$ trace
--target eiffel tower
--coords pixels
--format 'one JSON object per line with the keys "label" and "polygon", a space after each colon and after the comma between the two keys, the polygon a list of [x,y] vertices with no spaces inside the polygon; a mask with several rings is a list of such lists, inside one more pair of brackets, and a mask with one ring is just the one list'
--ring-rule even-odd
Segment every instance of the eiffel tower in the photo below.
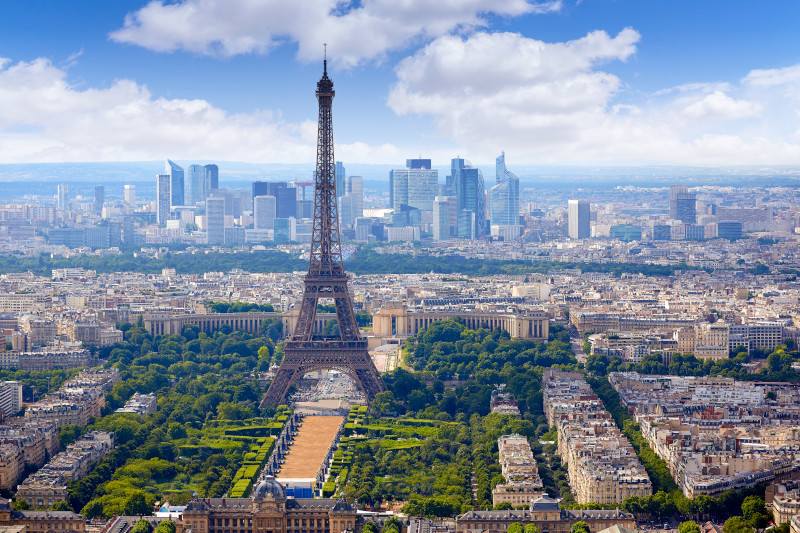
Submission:
{"label": "eiffel tower", "polygon": [[[284,357],[274,379],[261,402],[261,407],[278,405],[285,397],[290,386],[305,374],[315,370],[336,368],[352,376],[369,401],[386,388],[368,353],[367,340],[361,335],[356,322],[348,287],[348,278],[343,266],[337,208],[335,167],[332,122],[333,81],[327,76],[327,59],[325,59],[323,76],[317,84],[316,95],[319,105],[318,132],[313,229],[308,271],[304,279],[304,293],[296,327],[291,337],[284,341]],[[319,298],[334,299],[339,331],[338,336],[324,336],[312,334]]]}

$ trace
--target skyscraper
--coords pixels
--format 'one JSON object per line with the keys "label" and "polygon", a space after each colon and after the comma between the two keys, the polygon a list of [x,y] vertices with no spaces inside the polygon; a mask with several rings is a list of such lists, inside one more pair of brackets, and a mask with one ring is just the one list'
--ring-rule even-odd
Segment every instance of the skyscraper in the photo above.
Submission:
{"label": "skyscraper", "polygon": [[[458,201],[459,216],[458,231],[459,238],[479,238],[487,234],[486,227],[486,199],[483,175],[479,169],[473,167],[466,161],[460,158],[456,158],[451,161],[451,174],[448,180],[455,187],[455,195]],[[471,237],[465,237],[467,226],[471,226]],[[469,211],[473,216],[462,215],[462,211]]]}
{"label": "skyscraper", "polygon": [[397,169],[390,171],[390,197],[392,209],[396,209],[404,205],[427,211],[432,211],[434,198],[438,195],[438,170],[431,168],[431,159],[407,159],[405,169]]}
{"label": "skyscraper", "polygon": [[363,178],[360,176],[348,176],[347,181],[347,195],[351,196],[353,200],[353,222],[357,218],[363,217],[363,200],[364,196],[363,191]]}
{"label": "skyscraper", "polygon": [[696,199],[696,193],[681,192],[677,194],[676,201],[676,219],[688,224],[695,224],[697,220]]}
{"label": "skyscraper", "polygon": [[160,174],[156,176],[157,184],[156,211],[158,224],[165,224],[169,218],[170,210],[170,199],[171,177],[167,174]]}
{"label": "skyscraper", "polygon": [[135,185],[129,184],[124,184],[124,201],[131,205],[135,205],[136,200]]}
{"label": "skyscraper", "polygon": [[519,179],[512,173],[506,169],[504,153],[496,159],[496,185],[490,189],[490,217],[491,225],[519,225]]}
{"label": "skyscraper", "polygon": [[207,176],[208,172],[207,167],[200,165],[194,164],[189,166],[188,171],[188,176],[186,194],[187,205],[194,206],[195,204],[204,200],[206,196],[206,186],[208,182]]}
{"label": "skyscraper", "polygon": [[69,196],[69,186],[66,184],[58,184],[57,201],[57,207],[63,210],[68,210]]}
{"label": "skyscraper", "polygon": [[582,239],[591,237],[590,221],[591,213],[590,208],[590,204],[588,200],[568,200],[568,229],[569,237],[575,239]]}
{"label": "skyscraper", "polygon": [[275,196],[263,195],[261,196],[256,196],[253,200],[254,208],[253,212],[254,220],[254,229],[273,229],[274,224],[274,220],[276,217],[276,201]]}
{"label": "skyscraper", "polygon": [[343,196],[346,192],[346,169],[341,161],[337,161],[335,164],[335,171],[336,193],[337,198]]}
{"label": "skyscraper", "polygon": [[267,191],[268,195],[274,196],[276,199],[277,218],[297,218],[297,189],[287,186],[287,182],[268,182]]}
{"label": "skyscraper", "polygon": [[167,159],[165,166],[165,174],[170,175],[170,206],[181,206],[185,205],[184,182],[184,171],[182,167]]}
{"label": "skyscraper", "polygon": [[252,198],[255,200],[256,197],[269,195],[269,186],[268,182],[264,181],[256,181],[251,184],[252,192]]}
{"label": "skyscraper", "polygon": [[451,235],[450,210],[450,202],[449,197],[436,196],[434,200],[433,205],[433,226],[432,230],[434,240],[440,241],[450,239]]}
{"label": "skyscraper", "polygon": [[669,218],[671,219],[678,220],[678,209],[677,205],[678,194],[684,193],[688,193],[688,187],[685,185],[671,185],[669,192]]}
{"label": "skyscraper", "polygon": [[205,199],[206,209],[206,220],[207,244],[223,244],[225,235],[225,198],[212,196]]}
{"label": "skyscraper", "polygon": [[207,181],[206,191],[219,188],[219,181],[218,176],[219,172],[217,164],[209,164],[205,166],[207,173],[206,177]]}
{"label": "skyscraper", "polygon": [[105,199],[105,190],[103,185],[96,185],[94,191],[94,209],[97,214],[101,214],[103,207]]}

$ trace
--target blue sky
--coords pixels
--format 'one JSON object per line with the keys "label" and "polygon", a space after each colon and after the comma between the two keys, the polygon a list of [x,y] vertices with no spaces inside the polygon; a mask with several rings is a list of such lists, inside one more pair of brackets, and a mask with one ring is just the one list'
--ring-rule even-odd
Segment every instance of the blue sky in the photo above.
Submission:
{"label": "blue sky", "polygon": [[161,158],[238,160],[259,163],[303,163],[313,161],[316,113],[313,89],[320,72],[322,42],[327,42],[336,91],[334,113],[337,159],[362,163],[399,163],[419,154],[441,162],[458,155],[483,164],[505,149],[510,169],[516,164],[799,164],[800,158],[800,2],[790,0],[761,3],[740,1],[548,0],[364,0],[353,2],[330,0],[186,0],[178,2],[32,0],[0,4],[0,162],[153,160]]}

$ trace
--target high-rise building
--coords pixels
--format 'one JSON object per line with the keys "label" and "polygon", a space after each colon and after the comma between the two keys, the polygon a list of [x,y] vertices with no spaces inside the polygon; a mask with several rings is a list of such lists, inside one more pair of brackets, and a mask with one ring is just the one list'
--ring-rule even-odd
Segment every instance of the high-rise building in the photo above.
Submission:
{"label": "high-rise building", "polygon": [[401,206],[406,205],[425,211],[431,211],[433,207],[433,202],[439,191],[438,178],[438,170],[431,168],[431,159],[407,159],[405,168],[390,171],[390,194],[391,206],[395,209]]}
{"label": "high-rise building", "polygon": [[347,190],[346,194],[351,196],[353,199],[353,219],[363,217],[363,200],[364,196],[363,191],[363,178],[360,176],[348,176],[347,181]]}
{"label": "high-rise building", "polygon": [[697,221],[696,198],[696,193],[678,193],[676,200],[676,219],[688,224],[695,224]]}
{"label": "high-rise building", "polygon": [[96,185],[94,191],[94,209],[97,214],[101,214],[105,200],[105,189],[103,185]]}
{"label": "high-rise building", "polygon": [[135,185],[131,184],[124,184],[124,201],[131,205],[135,205],[136,201],[136,192]]}
{"label": "high-rise building", "polygon": [[512,173],[506,169],[504,152],[496,160],[496,185],[491,188],[489,193],[490,201],[490,217],[491,225],[519,225],[519,179]]}
{"label": "high-rise building", "polygon": [[279,243],[288,243],[296,240],[296,220],[293,216],[292,218],[276,218],[274,222],[274,242]]}
{"label": "high-rise building", "polygon": [[251,184],[252,190],[252,198],[254,199],[259,196],[265,196],[269,195],[269,186],[268,182],[264,181],[256,181]]}
{"label": "high-rise building", "polygon": [[207,191],[219,188],[219,178],[218,180],[219,170],[217,164],[209,164],[205,166],[207,172],[206,177],[207,183],[205,189]]}
{"label": "high-rise building", "polygon": [[335,164],[335,172],[336,194],[337,198],[343,196],[346,192],[347,177],[346,176],[346,169],[341,161],[337,161]]}
{"label": "high-rise building", "polygon": [[57,207],[63,210],[68,210],[69,198],[69,186],[66,184],[58,184],[57,201]]}
{"label": "high-rise building", "polygon": [[433,238],[438,241],[450,239],[451,235],[450,208],[450,201],[449,197],[436,196],[434,200],[433,205],[433,224],[432,226]]}
{"label": "high-rise building", "polygon": [[199,202],[202,202],[206,196],[206,186],[208,182],[207,176],[208,172],[207,167],[201,165],[193,164],[188,167],[188,176],[186,192],[187,205],[193,206]]}
{"label": "high-rise building", "polygon": [[591,234],[590,222],[591,218],[590,204],[588,200],[568,200],[568,233],[570,238],[577,239],[582,239],[589,238]]}
{"label": "high-rise building", "polygon": [[253,210],[254,222],[254,229],[273,229],[276,216],[276,200],[274,196],[264,195],[254,197],[253,202],[254,206]]}
{"label": "high-rise building", "polygon": [[205,199],[206,215],[207,244],[224,244],[225,240],[225,198],[216,196],[212,196]]}
{"label": "high-rise building", "polygon": [[157,183],[156,192],[156,204],[157,224],[165,224],[169,218],[170,212],[170,199],[171,177],[167,174],[160,174],[156,176]]}
{"label": "high-rise building", "polygon": [[[479,238],[488,234],[486,226],[486,198],[483,175],[479,169],[473,167],[466,161],[460,158],[456,158],[451,161],[451,174],[447,181],[455,187],[455,195],[458,201],[459,217],[459,230],[458,234],[460,238],[467,233],[461,230],[467,227],[466,220],[472,220],[473,234],[471,238]],[[473,216],[462,215],[460,211],[470,211]]]}
{"label": "high-rise building", "polygon": [[341,228],[354,226],[357,217],[354,216],[355,210],[355,203],[354,198],[351,194],[346,194],[338,198],[338,208],[339,224]]}
{"label": "high-rise building", "polygon": [[184,171],[182,167],[167,159],[165,166],[165,174],[170,175],[170,206],[181,206],[185,205],[184,182]]}
{"label": "high-rise building", "polygon": [[677,204],[678,195],[684,193],[688,193],[688,187],[685,185],[671,185],[669,192],[669,219],[679,220],[678,213],[678,202]]}
{"label": "high-rise building", "polygon": [[728,239],[732,241],[742,238],[743,230],[743,226],[742,222],[736,221],[729,221],[719,221],[717,224],[717,236],[720,238]]}

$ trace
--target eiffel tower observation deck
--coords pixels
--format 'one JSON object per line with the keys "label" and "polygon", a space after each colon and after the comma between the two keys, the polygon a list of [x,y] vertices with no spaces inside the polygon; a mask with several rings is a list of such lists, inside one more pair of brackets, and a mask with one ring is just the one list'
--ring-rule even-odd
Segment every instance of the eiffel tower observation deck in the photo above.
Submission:
{"label": "eiffel tower observation deck", "polygon": [[[316,92],[319,108],[313,228],[308,272],[304,278],[304,292],[294,333],[284,341],[284,357],[274,379],[261,402],[261,407],[274,406],[282,402],[292,384],[308,372],[324,369],[338,369],[352,377],[369,401],[386,388],[368,353],[367,341],[361,334],[356,322],[348,286],[348,278],[343,265],[337,207],[335,166],[332,121],[332,103],[335,92],[327,71],[327,59],[325,59],[323,74],[317,85]],[[333,299],[336,311],[339,333],[333,336],[313,335],[313,328],[319,299]]]}

